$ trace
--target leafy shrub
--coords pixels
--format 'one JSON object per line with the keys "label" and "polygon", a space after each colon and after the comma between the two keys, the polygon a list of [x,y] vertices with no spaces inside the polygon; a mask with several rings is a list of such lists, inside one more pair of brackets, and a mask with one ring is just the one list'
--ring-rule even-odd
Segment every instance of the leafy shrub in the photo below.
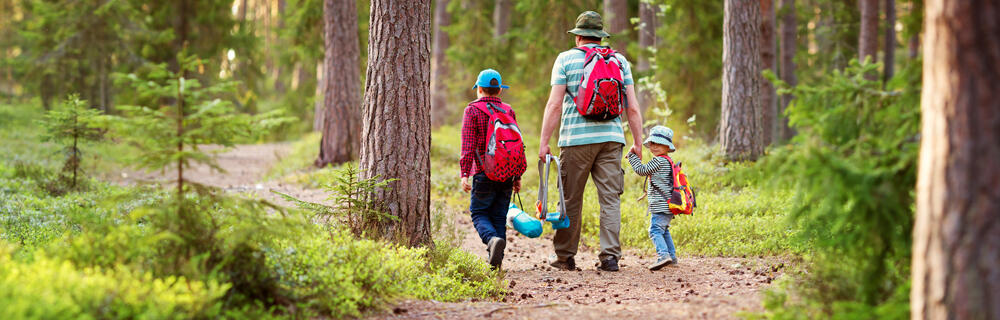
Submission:
{"label": "leafy shrub", "polygon": [[147,272],[136,271],[125,267],[102,268],[92,267],[79,268],[67,261],[36,257],[30,262],[23,263],[12,260],[10,247],[0,243],[0,318],[9,319],[101,318],[129,319],[134,318],[177,319],[198,318],[208,318],[218,314],[220,307],[218,300],[227,290],[230,285],[213,281],[205,282],[178,277],[158,278]]}
{"label": "leafy shrub", "polygon": [[818,249],[809,258],[811,271],[798,277],[802,284],[793,287],[808,301],[816,301],[820,304],[801,303],[798,308],[809,308],[821,305],[824,314],[840,313],[860,317],[876,317],[876,313],[884,315],[901,313],[885,311],[905,309],[908,302],[900,288],[906,287],[909,275],[911,239],[920,118],[918,104],[920,88],[920,69],[917,63],[904,70],[889,84],[890,91],[883,91],[879,82],[865,79],[864,74],[877,71],[877,64],[863,64],[853,61],[846,70],[832,72],[817,86],[801,85],[784,91],[797,97],[787,111],[791,124],[800,132],[792,144],[778,150],[764,162],[779,178],[772,185],[790,185],[795,192],[796,204],[792,212],[792,226],[801,230],[797,237],[803,244]]}

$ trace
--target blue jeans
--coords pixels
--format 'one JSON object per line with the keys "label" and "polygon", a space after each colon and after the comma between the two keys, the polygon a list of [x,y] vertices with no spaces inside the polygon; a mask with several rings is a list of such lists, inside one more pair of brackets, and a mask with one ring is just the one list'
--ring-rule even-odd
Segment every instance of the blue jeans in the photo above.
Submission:
{"label": "blue jeans", "polygon": [[653,213],[651,216],[651,221],[649,231],[649,236],[653,243],[657,254],[661,259],[667,257],[676,260],[676,253],[673,241],[669,231],[670,222],[673,218],[673,214],[667,213]]}
{"label": "blue jeans", "polygon": [[469,208],[473,224],[483,243],[486,244],[493,237],[498,237],[506,240],[506,217],[509,207],[513,184],[512,182],[501,182],[493,181],[486,177],[484,173],[477,173],[473,178],[470,206]]}

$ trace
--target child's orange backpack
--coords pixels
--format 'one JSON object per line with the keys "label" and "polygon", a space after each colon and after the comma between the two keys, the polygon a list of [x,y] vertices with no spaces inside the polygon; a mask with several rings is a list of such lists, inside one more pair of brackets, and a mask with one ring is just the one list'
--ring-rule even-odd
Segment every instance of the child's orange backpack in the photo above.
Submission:
{"label": "child's orange backpack", "polygon": [[682,164],[680,162],[676,163],[668,156],[664,154],[660,156],[667,159],[671,166],[673,182],[673,189],[668,203],[668,207],[672,214],[693,214],[694,207],[697,207],[694,190],[688,184],[687,178],[681,169]]}

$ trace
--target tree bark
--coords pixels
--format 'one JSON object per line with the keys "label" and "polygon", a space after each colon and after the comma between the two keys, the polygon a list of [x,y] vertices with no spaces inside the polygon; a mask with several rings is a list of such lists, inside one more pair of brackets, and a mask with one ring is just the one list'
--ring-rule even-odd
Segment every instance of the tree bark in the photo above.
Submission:
{"label": "tree bark", "polygon": [[992,23],[1000,14],[1000,0],[966,1],[927,0],[926,7],[923,60],[922,127],[917,192],[917,210],[912,261],[911,319],[1000,319],[1000,232],[1000,168],[996,161],[1000,156],[1000,40],[1000,24]]}
{"label": "tree bark", "polygon": [[[861,16],[859,38],[859,60],[863,61],[867,58],[870,57],[872,63],[877,62],[878,41],[878,29],[879,7],[878,0],[859,0],[858,4]],[[870,78],[875,75],[869,75]]]}
{"label": "tree bark", "polygon": [[722,101],[722,107],[720,131],[720,139],[727,161],[754,161],[763,153],[762,113],[759,94],[761,78],[760,71],[760,7],[758,3],[742,0],[725,0],[724,15]]}
{"label": "tree bark", "polygon": [[[448,72],[446,52],[450,44],[448,33],[444,30],[450,23],[450,16],[446,9],[450,0],[437,0],[435,5],[434,14],[434,27],[433,50],[431,65],[431,118],[432,126],[436,127],[441,125],[449,114],[447,106],[447,86],[444,79]],[[494,15],[497,20],[496,28],[499,30],[501,25],[498,13]],[[497,0],[497,10],[501,9],[501,2],[506,0]]]}
{"label": "tree bark", "polygon": [[[324,100],[323,61],[318,61],[316,65],[316,80],[314,109],[314,131],[323,131],[324,109]],[[295,77],[297,77],[302,68],[301,64],[297,64],[296,67]],[[298,81],[294,81],[293,90],[297,87]]]}
{"label": "tree bark", "polygon": [[[772,0],[759,0],[761,13],[760,36],[761,71],[766,70],[776,71],[775,67],[777,64],[777,39],[775,33],[776,15]],[[760,101],[761,105],[763,129],[761,140],[765,146],[770,145],[775,138],[777,106],[776,90],[773,84],[765,79],[761,77]]]}
{"label": "tree bark", "polygon": [[[659,9],[658,5],[642,1],[640,1],[639,8],[640,21],[639,36],[639,45],[642,50],[638,56],[638,62],[636,70],[644,76],[650,76],[648,73],[651,67],[651,60],[655,58],[648,50],[656,47],[659,39],[656,34],[656,29],[660,26],[658,17]],[[642,86],[636,85],[640,109],[643,114],[648,110],[650,106],[655,105],[656,99],[652,92]]]}
{"label": "tree bark", "polygon": [[611,39],[613,48],[627,57],[626,51],[627,39],[625,36],[629,28],[628,9],[628,0],[604,0],[604,13],[603,18],[605,30],[612,35]]}
{"label": "tree bark", "polygon": [[[510,24],[510,20],[511,0],[496,0],[494,10],[494,38],[503,42],[507,42],[503,38],[509,30]],[[438,15],[437,10],[434,15]],[[448,2],[445,0],[444,3]]]}
{"label": "tree bark", "polygon": [[386,212],[400,220],[383,222],[380,228],[383,237],[409,245],[432,245],[430,230],[430,115],[427,111],[430,106],[430,0],[372,0],[368,48],[369,55],[365,90],[360,168],[363,178],[380,177],[384,179],[398,179],[372,194],[374,202],[383,205]]}
{"label": "tree bark", "polygon": [[883,62],[884,67],[883,78],[883,83],[887,83],[893,77],[894,73],[896,41],[896,32],[895,28],[896,20],[896,15],[895,0],[885,0],[886,24],[883,53],[884,51]]}
{"label": "tree bark", "polygon": [[[797,21],[795,4],[795,0],[781,0],[782,9],[782,14],[780,52],[780,63],[779,70],[781,80],[791,86],[797,86],[796,66],[794,59],[797,49]],[[780,101],[778,109],[778,116],[779,122],[778,126],[779,136],[781,140],[787,140],[791,138],[795,135],[795,131],[788,125],[788,118],[785,114],[786,109],[795,96],[788,94],[780,95]]]}
{"label": "tree bark", "polygon": [[351,160],[358,149],[359,143],[359,119],[358,114],[360,102],[360,57],[355,0],[324,0],[324,37],[325,41],[324,74],[322,82],[324,107],[323,116],[323,128],[319,156],[314,164],[319,167],[343,163]]}

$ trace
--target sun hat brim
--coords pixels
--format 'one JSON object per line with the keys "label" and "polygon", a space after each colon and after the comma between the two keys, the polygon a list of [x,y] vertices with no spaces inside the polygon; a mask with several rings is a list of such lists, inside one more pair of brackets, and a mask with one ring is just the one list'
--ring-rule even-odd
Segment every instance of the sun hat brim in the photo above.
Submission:
{"label": "sun hat brim", "polygon": [[594,29],[589,29],[575,28],[566,32],[582,36],[586,36],[604,38],[611,37],[611,35],[606,32],[602,30]]}
{"label": "sun hat brim", "polygon": [[676,149],[673,143],[664,136],[658,133],[650,134],[642,144],[648,147],[651,142],[656,144],[665,145],[669,147],[671,151],[675,151]]}

